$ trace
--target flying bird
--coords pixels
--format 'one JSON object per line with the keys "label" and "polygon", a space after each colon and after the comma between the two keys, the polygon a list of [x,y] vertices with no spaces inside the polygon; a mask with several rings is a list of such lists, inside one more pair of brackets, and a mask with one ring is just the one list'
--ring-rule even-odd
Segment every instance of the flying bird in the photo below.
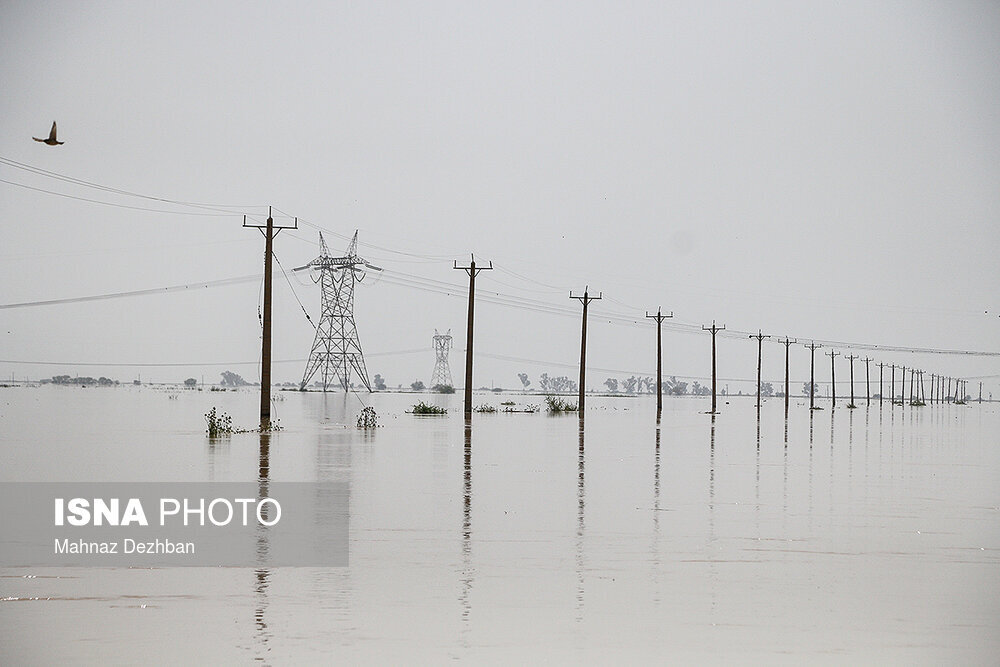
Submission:
{"label": "flying bird", "polygon": [[48,138],[42,139],[35,137],[31,137],[36,141],[42,142],[48,145],[61,145],[65,143],[57,140],[57,129],[56,122],[54,121],[51,128]]}

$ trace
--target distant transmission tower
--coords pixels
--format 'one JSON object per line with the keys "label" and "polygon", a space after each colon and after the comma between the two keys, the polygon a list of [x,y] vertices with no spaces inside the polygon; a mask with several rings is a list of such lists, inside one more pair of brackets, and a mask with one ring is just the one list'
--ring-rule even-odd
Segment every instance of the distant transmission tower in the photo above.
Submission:
{"label": "distant transmission tower", "polygon": [[349,388],[352,369],[367,389],[371,388],[353,314],[354,286],[365,277],[364,268],[381,271],[379,267],[373,266],[357,255],[357,230],[344,257],[331,257],[321,232],[319,236],[321,248],[320,255],[309,263],[312,279],[322,287],[322,310],[314,341],[300,387],[304,389],[317,373],[325,392],[336,379],[346,392]]}
{"label": "distant transmission tower", "polygon": [[452,337],[449,330],[445,335],[440,335],[436,329],[433,338],[433,344],[436,355],[436,360],[431,381],[431,387],[440,385],[453,386],[453,382],[448,359],[449,353],[452,347]]}

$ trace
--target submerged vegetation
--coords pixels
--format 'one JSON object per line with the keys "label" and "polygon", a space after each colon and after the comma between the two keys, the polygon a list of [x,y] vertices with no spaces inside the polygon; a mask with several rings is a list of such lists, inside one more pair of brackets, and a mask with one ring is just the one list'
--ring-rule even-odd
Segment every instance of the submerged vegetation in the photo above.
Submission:
{"label": "submerged vegetation", "polygon": [[491,405],[487,404],[483,404],[474,408],[474,412],[481,413],[497,413],[497,408]]}
{"label": "submerged vegetation", "polygon": [[373,407],[368,406],[363,409],[359,415],[357,421],[357,427],[363,429],[373,429],[378,427],[378,417],[376,412]]}
{"label": "submerged vegetation", "polygon": [[232,425],[232,418],[224,412],[217,412],[217,409],[214,405],[209,412],[204,414],[207,424],[207,435],[211,438],[216,438],[232,434],[234,431]]}
{"label": "submerged vegetation", "polygon": [[549,413],[553,413],[574,412],[578,410],[578,405],[574,403],[570,403],[556,396],[549,395],[545,397],[546,405]]}
{"label": "submerged vegetation", "polygon": [[412,414],[423,415],[442,415],[447,413],[447,409],[434,405],[427,404],[423,401],[421,401],[413,405]]}
{"label": "submerged vegetation", "polygon": [[232,418],[224,412],[218,411],[214,405],[204,416],[207,424],[206,432],[209,438],[215,438],[227,436],[237,433],[268,433],[281,431],[282,427],[277,419],[269,421],[266,426],[262,424],[253,429],[234,428]]}

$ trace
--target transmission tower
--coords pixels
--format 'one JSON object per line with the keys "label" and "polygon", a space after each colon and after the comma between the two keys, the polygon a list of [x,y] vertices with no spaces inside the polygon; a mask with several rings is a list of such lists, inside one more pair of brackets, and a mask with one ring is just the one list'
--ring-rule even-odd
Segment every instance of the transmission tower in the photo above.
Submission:
{"label": "transmission tower", "polygon": [[433,337],[433,345],[436,355],[436,360],[431,380],[431,388],[440,385],[449,386],[453,386],[453,381],[450,369],[448,357],[452,346],[452,337],[449,329],[447,333],[441,336],[435,328],[435,334]]}
{"label": "transmission tower", "polygon": [[355,284],[363,280],[366,268],[381,271],[379,267],[373,266],[357,255],[357,230],[344,257],[332,257],[320,232],[320,255],[308,264],[313,281],[321,286],[322,305],[321,316],[300,388],[304,388],[318,373],[324,393],[336,379],[346,392],[349,388],[352,369],[367,389],[371,388],[356,327],[353,311]]}

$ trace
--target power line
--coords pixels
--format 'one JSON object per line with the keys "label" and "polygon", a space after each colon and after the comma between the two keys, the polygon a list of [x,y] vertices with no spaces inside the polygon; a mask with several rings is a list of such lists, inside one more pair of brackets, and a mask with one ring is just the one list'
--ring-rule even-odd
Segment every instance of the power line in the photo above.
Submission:
{"label": "power line", "polygon": [[221,209],[238,209],[257,208],[264,208],[264,205],[233,205],[193,202],[143,194],[100,184],[69,176],[17,161],[0,155],[0,163],[18,169],[71,184],[121,195],[178,205],[215,210],[233,215],[234,211]]}
{"label": "power line", "polygon": [[9,309],[29,307],[59,305],[95,301],[174,292],[207,288],[213,288],[251,282],[261,279],[262,274],[248,275],[210,281],[146,289],[67,298],[0,304],[0,309]]}
{"label": "power line", "polygon": [[[183,362],[94,362],[23,360],[0,359],[0,363],[49,366],[122,367],[183,367],[255,365],[259,363],[259,359],[252,360],[215,362],[205,361]],[[397,356],[420,353],[426,353],[426,348],[373,353],[368,355],[372,357],[381,356]],[[306,357],[290,359],[273,360],[272,363],[294,363],[299,364],[307,361]]]}
{"label": "power line", "polygon": [[0,179],[0,182],[11,185],[43,193],[75,200],[132,210],[161,213],[195,216],[222,217],[234,216],[238,217],[242,214],[230,212],[204,213],[185,211],[176,211],[135,206],[99,200],[66,194],[27,185],[3,179]]}
{"label": "power line", "polygon": [[[127,209],[158,213],[204,216],[226,216],[241,215],[235,209],[258,208],[260,205],[229,205],[187,201],[139,193],[69,176],[0,156],[0,164],[70,184],[119,195],[182,206],[205,209],[212,212],[177,211],[136,206],[61,193],[3,179],[0,182],[35,191],[76,200]],[[255,280],[258,276],[243,277],[209,282],[91,296],[0,305],[0,309],[71,303],[184,290],[199,287],[213,287]],[[901,346],[811,338],[820,344],[857,350],[985,357],[1000,356],[1000,352]],[[575,317],[575,313],[566,308],[544,301],[494,292],[481,295],[484,301],[534,312]],[[457,285],[397,272],[396,280],[387,279],[388,283],[456,297]],[[650,326],[636,311],[636,315],[595,309],[594,314],[613,323],[644,327]],[[454,255],[430,255],[402,251],[370,243],[360,245],[427,262],[437,261]],[[693,334],[701,332],[697,323],[681,321],[667,323],[667,330]],[[558,288],[502,267],[497,267],[501,271],[529,283],[554,290]],[[753,332],[734,329],[718,332],[725,338],[744,338]],[[307,220],[299,220],[304,224],[346,240],[347,236]],[[496,280],[500,284],[515,290],[543,292],[543,290],[527,290]],[[635,307],[608,296],[609,300],[629,308]]]}

